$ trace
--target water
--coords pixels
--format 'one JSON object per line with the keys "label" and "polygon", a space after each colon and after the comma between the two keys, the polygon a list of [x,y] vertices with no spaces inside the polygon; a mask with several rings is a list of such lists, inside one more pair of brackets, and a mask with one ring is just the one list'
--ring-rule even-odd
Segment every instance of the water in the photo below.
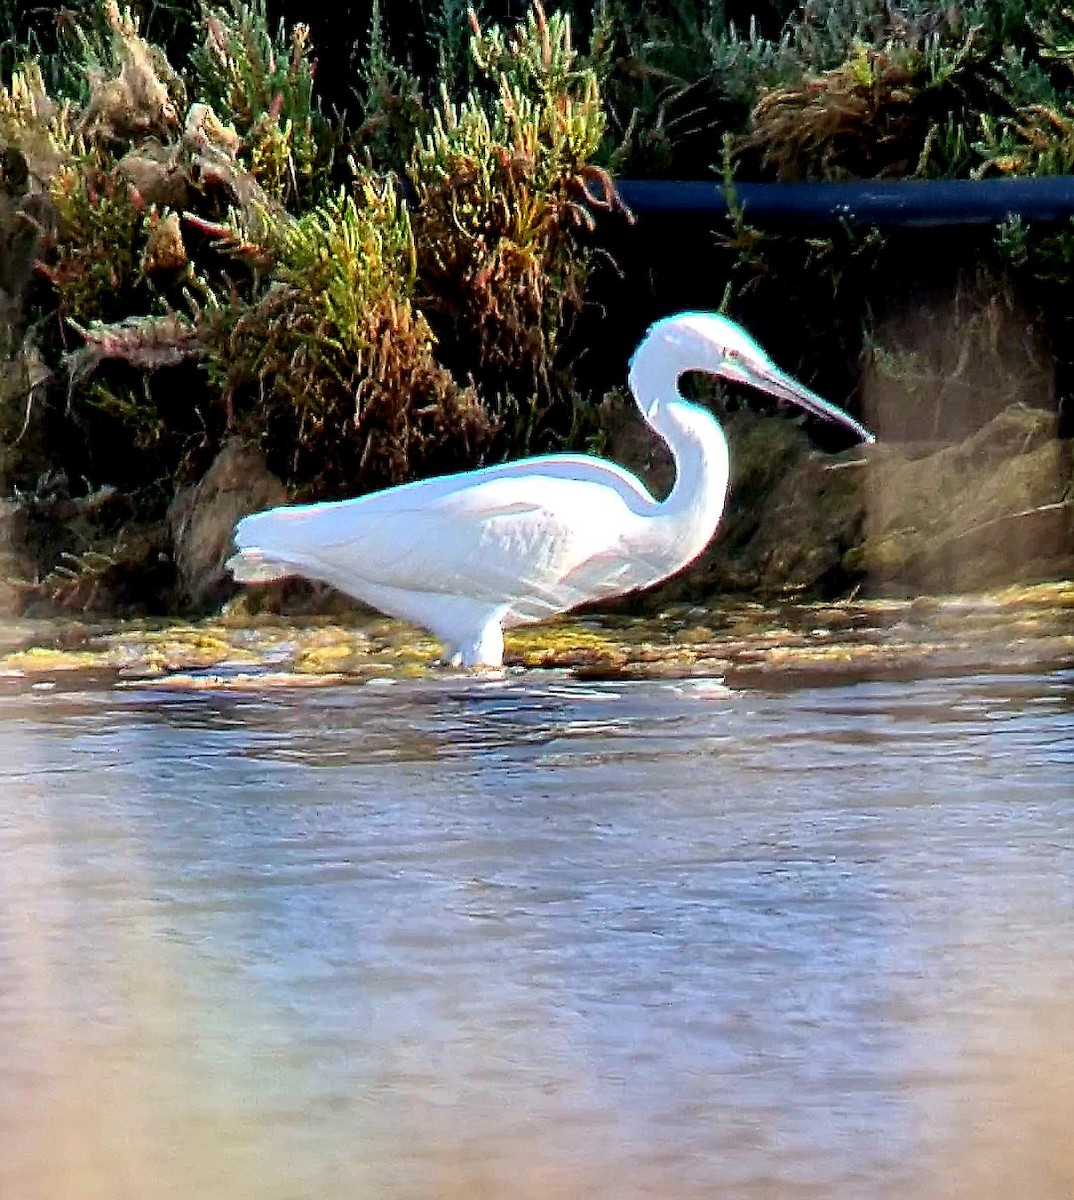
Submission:
{"label": "water", "polygon": [[526,672],[503,680],[431,679],[296,691],[174,693],[148,684],[92,690],[24,686],[0,696],[0,1189],[3,1200],[483,1197],[749,1198],[1070,1197],[1074,1180],[1074,671],[737,693],[708,680],[586,683],[552,672]]}

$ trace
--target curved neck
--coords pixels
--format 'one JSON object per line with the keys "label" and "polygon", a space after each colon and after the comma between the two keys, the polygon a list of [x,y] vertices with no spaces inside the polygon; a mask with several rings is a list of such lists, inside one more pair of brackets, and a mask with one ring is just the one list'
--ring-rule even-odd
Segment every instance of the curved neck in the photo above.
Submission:
{"label": "curved neck", "polygon": [[632,365],[630,384],[642,414],[650,426],[667,444],[673,457],[676,471],[675,483],[670,493],[657,509],[660,518],[674,524],[676,536],[692,551],[690,558],[700,553],[712,538],[723,511],[729,483],[729,455],[727,441],[719,424],[707,410],[683,399],[678,389],[679,366],[666,352],[658,356],[638,354]]}
{"label": "curved neck", "polygon": [[648,424],[667,442],[675,464],[676,476],[671,492],[659,507],[664,516],[687,519],[703,538],[702,549],[712,536],[723,512],[729,483],[729,455],[727,441],[719,424],[706,410],[677,396],[671,399],[658,401],[647,416]]}

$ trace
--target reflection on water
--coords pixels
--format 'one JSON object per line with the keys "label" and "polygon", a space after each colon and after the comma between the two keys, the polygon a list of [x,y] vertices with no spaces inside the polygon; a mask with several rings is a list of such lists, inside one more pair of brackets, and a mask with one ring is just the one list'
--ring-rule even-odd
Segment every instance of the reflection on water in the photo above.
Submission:
{"label": "reflection on water", "polygon": [[545,672],[500,680],[436,679],[299,693],[31,692],[0,697],[0,1192],[17,1200],[66,1198],[559,1197],[1070,1197],[1074,1188],[1074,799],[1074,673],[853,686],[786,693],[729,692],[713,681],[586,684]]}

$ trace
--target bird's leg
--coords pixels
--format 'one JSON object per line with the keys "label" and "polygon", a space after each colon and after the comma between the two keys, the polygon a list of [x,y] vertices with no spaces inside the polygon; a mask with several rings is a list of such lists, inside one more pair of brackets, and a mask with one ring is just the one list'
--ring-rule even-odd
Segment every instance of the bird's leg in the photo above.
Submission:
{"label": "bird's leg", "polygon": [[500,611],[496,610],[486,620],[473,639],[460,642],[452,662],[466,668],[483,667],[501,667],[504,647]]}

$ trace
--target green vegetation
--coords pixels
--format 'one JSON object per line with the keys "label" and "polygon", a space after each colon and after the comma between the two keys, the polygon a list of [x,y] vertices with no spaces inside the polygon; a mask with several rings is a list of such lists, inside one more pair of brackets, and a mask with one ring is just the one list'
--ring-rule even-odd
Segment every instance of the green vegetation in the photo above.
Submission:
{"label": "green vegetation", "polygon": [[[562,443],[575,419],[570,375],[557,360],[561,332],[582,301],[588,255],[573,232],[594,227],[591,212],[613,204],[611,181],[590,162],[600,147],[604,118],[595,74],[574,50],[568,20],[536,9],[517,29],[468,25],[455,53],[467,55],[465,95],[417,93],[407,121],[377,122],[408,73],[392,65],[373,28],[367,110],[357,126],[328,113],[315,96],[313,47],[306,25],[272,27],[263,0],[201,7],[195,22],[172,21],[164,31],[172,58],[142,34],[138,12],[106,0],[76,9],[52,54],[35,38],[6,47],[0,118],[3,179],[0,234],[16,253],[5,257],[0,474],[9,493],[79,497],[106,483],[124,498],[112,517],[160,523],[177,487],[198,478],[233,433],[259,446],[297,497],[333,497],[474,464],[523,446]],[[114,549],[92,523],[56,551],[101,573]],[[147,24],[160,12],[143,4]]]}
{"label": "green vegetation", "polygon": [[443,90],[426,134],[417,141],[406,168],[415,193],[414,223],[420,300],[442,333],[443,341],[457,348],[453,363],[459,372],[482,381],[482,396],[501,415],[513,400],[524,402],[508,439],[515,450],[529,449],[548,408],[564,397],[554,375],[560,336],[569,315],[581,308],[588,264],[573,234],[594,228],[593,209],[609,210],[616,201],[610,178],[591,163],[601,144],[604,119],[595,71],[580,64],[572,44],[569,20],[536,7],[511,36],[496,27],[485,33],[474,19],[471,52],[477,82],[458,105]]}
{"label": "green vegetation", "polygon": [[491,432],[490,418],[470,388],[459,388],[450,372],[436,361],[430,324],[413,302],[415,245],[409,216],[392,182],[368,179],[358,193],[345,189],[296,220],[280,220],[270,229],[276,241],[268,286],[255,304],[234,303],[206,333],[215,372],[223,377],[224,395],[232,399],[234,428],[252,439],[261,436],[270,454],[270,465],[312,495],[343,495],[476,461]]}

